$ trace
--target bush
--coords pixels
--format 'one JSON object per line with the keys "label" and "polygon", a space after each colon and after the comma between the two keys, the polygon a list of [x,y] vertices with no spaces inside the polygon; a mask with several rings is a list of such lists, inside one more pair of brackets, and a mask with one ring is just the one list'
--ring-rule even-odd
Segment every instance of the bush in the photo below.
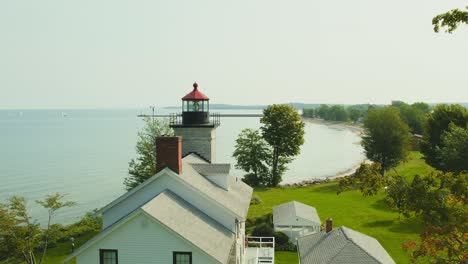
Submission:
{"label": "bush", "polygon": [[250,202],[251,206],[253,204],[260,204],[261,202],[261,200],[259,196],[255,195],[253,195]]}
{"label": "bush", "polygon": [[289,241],[289,237],[284,233],[282,232],[276,231],[272,233],[275,238],[275,246],[283,245],[287,245],[288,241]]}
{"label": "bush", "polygon": [[276,246],[275,244],[275,251],[289,251],[293,252],[297,251],[297,246],[294,244],[289,242],[283,245],[278,245]]}
{"label": "bush", "polygon": [[271,225],[267,223],[262,223],[258,225],[253,229],[252,234],[254,236],[273,236],[273,229]]}

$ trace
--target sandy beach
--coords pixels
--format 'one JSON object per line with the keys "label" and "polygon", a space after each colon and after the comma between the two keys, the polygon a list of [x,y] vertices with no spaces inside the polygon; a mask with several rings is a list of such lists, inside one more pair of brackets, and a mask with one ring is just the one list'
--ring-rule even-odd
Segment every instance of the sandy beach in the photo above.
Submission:
{"label": "sandy beach", "polygon": [[[341,172],[339,172],[333,175],[327,176],[322,179],[310,179],[295,183],[281,185],[284,186],[305,186],[315,184],[348,176],[353,174],[359,168],[362,163],[371,163],[371,161],[365,159],[361,162],[350,168]],[[364,130],[362,126],[358,124],[353,124],[345,122],[340,122],[326,121],[322,119],[310,118],[303,118],[304,121],[309,123],[325,125],[331,128],[336,129],[346,129],[362,137]],[[360,144],[360,142],[356,142],[356,144]]]}

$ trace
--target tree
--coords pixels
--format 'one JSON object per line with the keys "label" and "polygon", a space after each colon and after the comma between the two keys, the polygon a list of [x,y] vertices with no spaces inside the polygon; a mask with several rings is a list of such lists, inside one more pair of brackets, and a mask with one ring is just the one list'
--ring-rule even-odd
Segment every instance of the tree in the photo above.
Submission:
{"label": "tree", "polygon": [[431,109],[429,105],[427,103],[421,102],[418,102],[414,103],[410,106],[421,111],[425,114],[426,114],[430,113],[430,109]]}
{"label": "tree", "polygon": [[246,171],[248,174],[244,176],[244,181],[252,186],[264,186],[270,183],[268,172],[268,161],[271,160],[271,150],[268,144],[257,130],[249,129],[244,129],[239,135],[236,141],[235,152],[234,150],[233,156],[236,160],[236,168]]}
{"label": "tree", "polygon": [[449,125],[449,130],[442,135],[442,139],[441,143],[442,147],[439,153],[442,166],[448,171],[459,173],[466,170],[468,171],[468,127],[466,128],[458,127],[452,124]]}
{"label": "tree", "polygon": [[353,175],[341,178],[339,182],[339,186],[337,194],[339,194],[342,192],[355,189],[359,189],[364,196],[372,196],[377,194],[382,188],[386,186],[388,182],[386,178],[381,177],[381,165],[378,163],[374,163],[370,164],[362,163]]}
{"label": "tree", "polygon": [[62,199],[67,195],[63,194],[57,193],[53,195],[47,195],[44,200],[39,200],[35,201],[43,207],[48,210],[48,218],[47,227],[44,232],[43,237],[44,244],[43,246],[43,250],[40,262],[41,264],[43,263],[46,252],[48,246],[51,229],[52,220],[55,215],[56,211],[62,208],[66,207],[70,207],[76,205],[76,203],[71,201],[67,201],[63,202]]}
{"label": "tree", "polygon": [[406,104],[400,107],[400,114],[402,118],[407,124],[412,132],[418,134],[422,134],[424,130],[423,128],[426,117],[425,113],[417,108]]}
{"label": "tree", "polygon": [[399,214],[398,219],[402,219],[401,218],[402,213],[405,217],[409,217],[409,188],[410,186],[407,180],[403,177],[399,175],[393,175],[389,181],[389,183],[385,190],[387,195],[386,200],[389,206],[397,209]]}
{"label": "tree", "polygon": [[265,140],[270,146],[272,150],[271,165],[271,186],[277,186],[281,180],[281,176],[285,169],[285,164],[289,163],[292,159],[292,158],[300,153],[300,147],[304,142],[304,122],[302,121],[300,116],[293,107],[286,105],[272,105],[264,109],[261,121],[262,125],[261,128],[262,135]]}
{"label": "tree", "polygon": [[[424,262],[441,263],[466,263],[467,257],[467,253],[468,213],[467,209],[468,191],[468,173],[462,173],[458,174],[437,172],[424,177],[416,176],[411,185],[409,193],[410,209],[422,217],[424,226],[421,235],[421,242],[417,243],[413,241],[404,244],[404,248],[410,252],[414,260],[422,259]],[[440,188],[436,181],[441,179],[445,179],[446,184]]]}
{"label": "tree", "polygon": [[76,204],[70,201],[64,202],[62,200],[66,195],[57,193],[53,195],[49,195],[43,200],[36,202],[48,210],[48,221],[46,229],[41,229],[39,223],[27,212],[26,201],[24,197],[13,196],[9,199],[7,204],[0,204],[0,254],[0,261],[4,260],[9,261],[18,261],[21,259],[28,264],[36,264],[35,249],[41,249],[42,253],[41,258],[39,263],[43,263],[53,226],[52,223],[56,211],[65,207],[69,207]]}
{"label": "tree", "polygon": [[352,107],[354,108],[349,108],[348,111],[348,115],[353,122],[357,122],[361,116],[361,111],[359,109]]}
{"label": "tree", "polygon": [[328,105],[324,104],[322,104],[318,109],[317,108],[315,112],[318,117],[325,119],[327,118],[330,108]]}
{"label": "tree", "polygon": [[424,155],[424,158],[427,163],[438,170],[447,171],[451,170],[443,163],[440,150],[444,148],[442,140],[442,135],[448,131],[451,123],[456,126],[466,128],[468,123],[468,111],[460,105],[448,105],[442,104],[437,106],[434,110],[428,117],[425,125],[425,129],[422,142],[421,143],[421,151]]}
{"label": "tree", "polygon": [[342,105],[333,105],[330,109],[330,115],[328,118],[328,120],[339,121],[347,121],[348,117],[348,115],[345,109]]}
{"label": "tree", "polygon": [[129,176],[125,178],[124,183],[127,190],[130,190],[146,180],[156,174],[156,163],[157,159],[156,154],[156,138],[163,135],[172,135],[173,131],[167,120],[163,120],[147,117],[144,118],[145,126],[138,133],[139,140],[136,145],[137,158],[130,161],[128,170]]}
{"label": "tree", "polygon": [[384,176],[386,170],[394,167],[406,158],[409,136],[409,131],[408,127],[401,118],[398,110],[394,107],[386,107],[382,108],[373,108],[368,112],[364,121],[364,126],[365,130],[362,142],[367,158],[374,162],[378,162],[381,166],[381,175]]}
{"label": "tree", "polygon": [[[468,11],[461,10],[459,9],[454,9],[452,10],[442,14],[440,14],[433,18],[432,23],[434,27],[434,32],[438,33],[441,27],[446,27],[446,31],[444,32],[451,33],[458,28],[457,27],[461,24],[468,24]],[[468,6],[465,8],[468,10]]]}

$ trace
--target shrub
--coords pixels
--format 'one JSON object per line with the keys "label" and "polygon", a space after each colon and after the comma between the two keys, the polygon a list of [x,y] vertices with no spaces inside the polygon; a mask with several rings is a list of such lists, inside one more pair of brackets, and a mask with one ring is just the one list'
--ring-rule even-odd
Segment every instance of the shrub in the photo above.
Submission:
{"label": "shrub", "polygon": [[282,245],[287,245],[288,241],[289,241],[289,237],[284,233],[282,232],[276,231],[272,233],[275,238],[275,246]]}
{"label": "shrub", "polygon": [[259,196],[255,195],[253,195],[250,202],[251,206],[253,204],[260,204],[261,202],[261,200]]}
{"label": "shrub", "polygon": [[252,232],[252,235],[255,236],[273,236],[273,230],[272,226],[267,223],[262,223],[257,225],[256,225]]}

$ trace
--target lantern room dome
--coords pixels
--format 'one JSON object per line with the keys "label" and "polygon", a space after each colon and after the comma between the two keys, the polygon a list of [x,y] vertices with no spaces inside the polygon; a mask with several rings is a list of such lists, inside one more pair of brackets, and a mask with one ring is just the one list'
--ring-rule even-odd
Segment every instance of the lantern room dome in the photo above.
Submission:
{"label": "lantern room dome", "polygon": [[209,100],[209,98],[198,90],[198,84],[195,82],[193,85],[194,89],[189,93],[182,98],[182,100]]}

